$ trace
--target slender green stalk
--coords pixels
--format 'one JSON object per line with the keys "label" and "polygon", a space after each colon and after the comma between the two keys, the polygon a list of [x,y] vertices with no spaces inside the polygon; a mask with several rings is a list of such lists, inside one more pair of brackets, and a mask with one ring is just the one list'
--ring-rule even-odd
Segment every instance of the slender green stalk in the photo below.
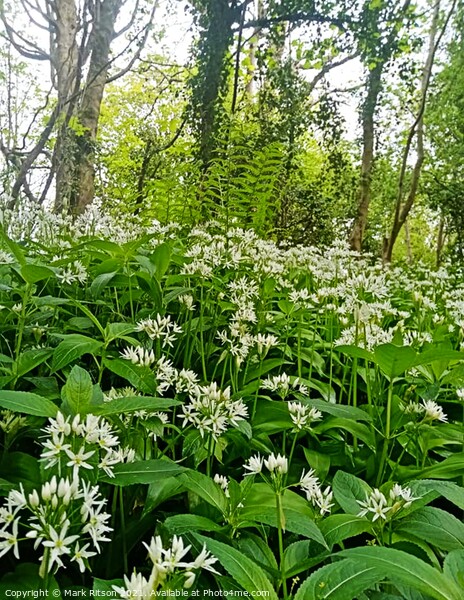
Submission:
{"label": "slender green stalk", "polygon": [[276,507],[277,515],[278,535],[279,557],[281,579],[283,592],[283,596],[284,600],[286,600],[288,596],[287,591],[287,587],[286,572],[284,558],[283,531],[284,522],[283,524],[284,516],[283,510],[282,508],[281,495],[280,491],[276,493]]}

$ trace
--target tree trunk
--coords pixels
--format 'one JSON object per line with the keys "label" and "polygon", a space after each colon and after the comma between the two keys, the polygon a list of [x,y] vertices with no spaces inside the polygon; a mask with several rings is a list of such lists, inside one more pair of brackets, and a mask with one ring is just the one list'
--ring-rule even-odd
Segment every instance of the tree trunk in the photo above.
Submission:
{"label": "tree trunk", "polygon": [[70,200],[71,211],[82,214],[88,204],[92,202],[94,195],[94,170],[95,148],[101,105],[109,68],[110,48],[114,35],[114,26],[122,3],[121,0],[103,0],[100,6],[100,17],[93,32],[90,61],[88,73],[78,112],[79,123],[83,126],[84,132],[77,140],[77,152],[75,170],[76,185]]}
{"label": "tree trunk", "polygon": [[377,64],[369,73],[367,84],[367,96],[364,103],[362,112],[363,144],[360,181],[358,196],[358,207],[356,216],[350,237],[350,247],[354,250],[360,252],[362,248],[362,242],[366,225],[371,194],[370,193],[370,188],[374,155],[375,125],[374,120],[376,108],[381,88],[381,80],[384,62]]}
{"label": "tree trunk", "polygon": [[225,71],[227,53],[233,37],[232,27],[239,14],[236,8],[229,6],[229,0],[209,0],[207,4],[207,13],[208,25],[200,43],[200,56],[199,73],[193,81],[193,106],[197,122],[197,129],[199,133],[199,157],[204,169],[208,167],[214,151],[216,135],[219,127],[218,109],[220,94],[225,83],[226,69]]}
{"label": "tree trunk", "polygon": [[[426,60],[423,70],[421,85],[420,105],[416,119],[410,130],[404,152],[398,187],[398,192],[393,223],[390,235],[384,249],[383,261],[387,263],[391,262],[394,246],[401,230],[413,206],[417,193],[421,172],[425,156],[424,147],[424,125],[423,120],[430,81],[436,52],[456,5],[456,0],[453,2],[437,38],[440,15],[440,0],[436,0],[434,7],[434,12],[429,35],[429,46]],[[404,188],[407,165],[412,143],[415,136],[417,136],[416,148],[417,156],[412,174],[410,188],[405,202],[403,205]]]}

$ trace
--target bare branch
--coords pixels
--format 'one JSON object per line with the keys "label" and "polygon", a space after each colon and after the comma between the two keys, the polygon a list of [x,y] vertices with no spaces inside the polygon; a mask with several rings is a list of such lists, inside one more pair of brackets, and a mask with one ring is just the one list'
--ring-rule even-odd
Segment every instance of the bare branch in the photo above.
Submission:
{"label": "bare branch", "polygon": [[[159,4],[158,0],[154,4],[152,9],[148,20],[144,28],[136,35],[136,40],[142,32],[143,36],[140,42],[137,50],[132,58],[126,66],[118,72],[107,79],[107,83],[110,83],[114,81],[124,75],[131,70],[136,61],[138,60],[142,51],[146,44],[151,27],[154,16]],[[134,40],[131,41],[128,47],[132,44]],[[125,50],[117,56],[119,57],[123,52],[127,50]]]}

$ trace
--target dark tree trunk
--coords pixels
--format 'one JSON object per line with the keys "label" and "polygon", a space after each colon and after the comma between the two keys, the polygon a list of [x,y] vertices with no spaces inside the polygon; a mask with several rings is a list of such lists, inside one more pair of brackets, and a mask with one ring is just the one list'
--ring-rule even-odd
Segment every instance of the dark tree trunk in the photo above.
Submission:
{"label": "dark tree trunk", "polygon": [[350,245],[353,250],[361,251],[362,247],[362,242],[367,221],[369,207],[371,196],[370,192],[372,172],[374,157],[375,125],[375,113],[381,88],[381,80],[384,64],[379,62],[369,73],[367,84],[367,95],[364,104],[362,114],[363,140],[363,145],[360,180],[358,196],[358,208],[354,223],[350,237]]}

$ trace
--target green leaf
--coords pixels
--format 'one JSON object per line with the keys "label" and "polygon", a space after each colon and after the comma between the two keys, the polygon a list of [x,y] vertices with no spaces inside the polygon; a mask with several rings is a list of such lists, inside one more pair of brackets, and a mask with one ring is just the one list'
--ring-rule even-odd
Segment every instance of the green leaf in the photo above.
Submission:
{"label": "green leaf", "polygon": [[372,530],[372,524],[368,519],[348,514],[337,514],[326,517],[320,524],[320,528],[330,548],[344,540]]}
{"label": "green leaf", "polygon": [[328,552],[320,553],[320,547],[315,545],[311,540],[301,540],[291,544],[285,549],[284,558],[285,573],[288,578],[293,577],[299,573],[306,570],[319,563],[328,555]]}
{"label": "green leaf", "polygon": [[372,491],[369,485],[360,479],[351,474],[341,471],[337,471],[333,480],[332,486],[335,499],[345,512],[352,515],[357,515],[361,509],[357,501],[358,500],[365,501],[367,493],[368,496]]}
{"label": "green leaf", "polygon": [[369,361],[375,361],[374,354],[364,349],[354,345],[340,345],[334,347],[334,350],[342,353],[350,357],[363,359]]}
{"label": "green leaf", "polygon": [[295,595],[294,600],[352,600],[358,597],[360,593],[382,580],[384,576],[376,566],[369,566],[364,563],[347,560],[337,562],[327,565],[316,571],[307,579],[302,584]]}
{"label": "green leaf", "polygon": [[89,291],[92,297],[96,299],[101,295],[103,291],[108,285],[118,272],[116,271],[106,273],[102,273],[97,275],[90,286]]}
{"label": "green leaf", "polygon": [[174,406],[181,405],[180,401],[173,399],[142,396],[135,396],[133,397],[128,397],[118,398],[105,403],[97,407],[92,407],[91,412],[96,415],[109,415],[134,412],[134,411],[145,410],[152,412],[166,410]]}
{"label": "green leaf", "polygon": [[16,371],[16,376],[19,377],[23,376],[47,360],[52,354],[54,350],[47,348],[42,348],[40,349],[28,350],[20,354],[17,362]]}
{"label": "green leaf", "polygon": [[63,340],[56,348],[53,355],[52,364],[52,373],[61,369],[80,357],[85,354],[93,354],[102,347],[102,342],[89,337],[78,334],[65,335]]}
{"label": "green leaf", "polygon": [[401,520],[395,528],[395,532],[400,534],[405,533],[413,535],[425,541],[432,546],[448,551],[460,549],[464,549],[464,524],[451,514],[441,509],[433,507],[425,507],[414,512]]}
{"label": "green leaf", "polygon": [[42,417],[55,417],[58,411],[58,407],[51,401],[36,394],[28,392],[4,390],[0,390],[0,407],[11,410],[15,412]]}
{"label": "green leaf", "polygon": [[254,595],[257,591],[266,592],[266,597],[270,600],[278,600],[278,597],[271,583],[261,568],[249,558],[241,552],[229,545],[203,536],[198,534],[193,534],[196,539],[201,543],[205,544],[207,549],[215,556],[224,568],[244,590]]}
{"label": "green leaf", "polygon": [[69,413],[73,416],[78,415],[84,415],[90,411],[93,394],[93,388],[92,381],[88,372],[80,367],[75,365],[72,369],[62,390],[62,394],[64,402],[62,407],[65,412]]}
{"label": "green leaf", "polygon": [[333,418],[331,419],[326,419],[315,427],[314,428],[315,433],[324,432],[334,429],[338,430],[341,429],[347,431],[355,436],[365,443],[371,450],[375,451],[376,447],[376,441],[375,436],[371,429],[364,424],[349,419],[341,418]]}
{"label": "green leaf", "polygon": [[414,365],[417,358],[416,352],[409,346],[396,346],[392,344],[382,344],[375,348],[374,353],[375,361],[383,373],[389,380],[393,380],[403,374]]}
{"label": "green leaf", "polygon": [[181,535],[195,531],[200,531],[215,532],[219,531],[223,528],[210,519],[202,516],[191,514],[178,514],[167,518],[164,522],[164,527],[172,534]]}
{"label": "green leaf", "polygon": [[[282,506],[285,519],[285,529],[294,533],[302,535],[317,542],[326,549],[327,544],[320,530],[314,521],[314,515],[313,511],[309,506],[306,500],[291,490],[285,490],[282,496]],[[244,502],[244,506],[240,514],[242,519],[263,523],[276,527],[278,526],[276,510],[276,502],[274,493],[266,483],[257,483],[253,485]]]}
{"label": "green leaf", "polygon": [[405,552],[391,548],[370,546],[372,547],[354,548],[340,552],[338,556],[343,556],[353,560],[364,568],[378,568],[385,578],[389,578],[393,582],[410,586],[414,589],[438,600],[462,600],[462,590],[458,588],[454,581],[444,575],[439,571],[416,557]]}
{"label": "green leaf", "polygon": [[225,514],[227,506],[227,499],[222,489],[209,477],[193,470],[187,470],[179,478],[184,487],[196,494],[208,503],[218,509],[223,514]]}
{"label": "green leaf", "polygon": [[163,459],[154,459],[152,460],[138,461],[130,463],[119,464],[114,467],[114,477],[104,476],[99,479],[117,486],[124,486],[138,484],[150,484],[165,478],[182,473],[185,469],[172,461]]}
{"label": "green leaf", "polygon": [[56,276],[53,270],[47,267],[35,264],[27,264],[22,266],[20,272],[23,279],[28,283],[32,284],[42,280],[50,278]]}
{"label": "green leaf", "polygon": [[115,358],[117,359],[104,359],[104,366],[114,373],[125,379],[134,387],[139,391],[145,394],[156,394],[156,384],[153,373],[149,367],[143,367],[132,363],[126,360]]}
{"label": "green leaf", "polygon": [[454,550],[448,554],[445,558],[443,567],[444,575],[455,581],[459,588],[464,590],[464,550]]}
{"label": "green leaf", "polygon": [[162,278],[168,269],[171,257],[171,249],[170,245],[164,242],[158,245],[155,250],[151,258],[152,261],[156,268],[156,274],[159,281]]}

